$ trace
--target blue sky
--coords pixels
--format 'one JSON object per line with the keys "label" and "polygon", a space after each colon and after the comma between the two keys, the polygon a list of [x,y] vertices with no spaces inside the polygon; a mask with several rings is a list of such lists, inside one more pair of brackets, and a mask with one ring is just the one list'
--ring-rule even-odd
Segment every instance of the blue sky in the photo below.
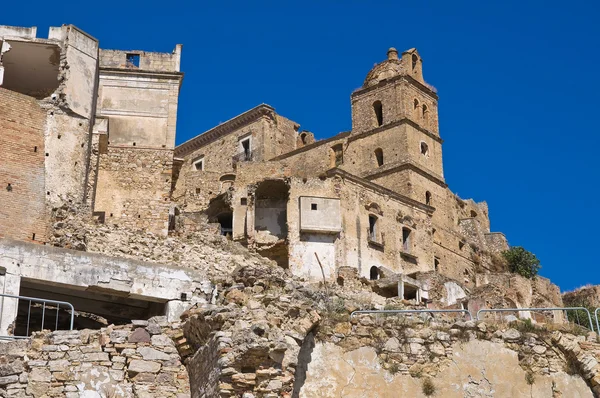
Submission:
{"label": "blue sky", "polygon": [[373,64],[384,59],[387,48],[394,46],[400,51],[416,46],[424,60],[424,76],[439,92],[440,129],[444,144],[445,177],[452,190],[464,198],[488,201],[493,231],[504,231],[512,245],[520,245],[535,253],[543,263],[541,273],[567,291],[587,283],[600,284],[599,259],[595,250],[599,237],[600,216],[596,206],[600,192],[596,151],[600,143],[597,125],[600,51],[599,1],[379,1],[283,1],[149,2],[89,2],[87,7],[78,2],[8,2],[2,6],[2,25],[38,26],[38,36],[46,37],[48,27],[71,22],[99,39],[101,47],[170,52],[178,42],[183,44],[182,66],[185,76],[180,98],[177,142],[182,142],[264,101],[322,139],[350,128],[350,93],[361,84]]}

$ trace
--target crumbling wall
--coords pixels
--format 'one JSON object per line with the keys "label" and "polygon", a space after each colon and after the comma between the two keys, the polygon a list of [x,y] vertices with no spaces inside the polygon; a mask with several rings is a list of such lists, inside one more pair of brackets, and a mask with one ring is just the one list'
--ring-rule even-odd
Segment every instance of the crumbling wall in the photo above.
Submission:
{"label": "crumbling wall", "polygon": [[48,113],[45,131],[45,178],[48,204],[50,208],[69,201],[77,203],[82,201],[87,187],[85,183],[89,157],[88,150],[90,136],[89,131],[89,119],[74,115],[70,112],[66,112],[58,108],[51,107]]}
{"label": "crumbling wall", "polygon": [[1,133],[0,146],[0,204],[0,237],[8,237],[25,241],[45,242],[49,224],[49,218],[46,209],[45,170],[44,164],[45,158],[44,131],[46,123],[46,113],[38,104],[34,98],[8,90],[0,88],[0,129]]}
{"label": "crumbling wall", "polygon": [[[100,49],[100,67],[105,68],[132,69],[140,69],[146,71],[166,71],[175,72],[180,70],[180,62],[182,45],[178,44],[175,48],[172,53],[166,53],[150,52],[138,50],[116,50]],[[139,55],[139,67],[136,67],[132,64],[127,62],[127,54],[132,54]]]}
{"label": "crumbling wall", "polygon": [[589,308],[600,308],[600,285],[587,285],[574,290],[570,292],[566,292],[561,296],[566,305],[571,306],[585,306]]}
{"label": "crumbling wall", "polygon": [[111,147],[108,152],[100,155],[97,192],[94,211],[99,212],[104,212],[105,222],[113,224],[119,224],[129,228],[143,228],[154,233],[166,235],[168,228],[168,219],[170,206],[169,195],[171,186],[172,156],[172,151],[157,149],[138,149]]}
{"label": "crumbling wall", "polygon": [[155,318],[148,321],[134,321],[132,325],[106,327],[99,330],[85,330],[46,332],[38,332],[29,340],[19,340],[0,344],[0,356],[3,360],[0,376],[0,395],[26,398],[59,397],[73,398],[80,397],[135,397],[178,398],[189,397],[190,392],[188,374],[175,345],[170,336],[176,324],[169,324],[162,318]]}

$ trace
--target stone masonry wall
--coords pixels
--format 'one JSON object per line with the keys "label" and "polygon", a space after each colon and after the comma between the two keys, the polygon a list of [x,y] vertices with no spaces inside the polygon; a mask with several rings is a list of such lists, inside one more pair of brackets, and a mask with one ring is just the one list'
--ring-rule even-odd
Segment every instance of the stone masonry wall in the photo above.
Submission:
{"label": "stone masonry wall", "polygon": [[141,149],[110,147],[107,153],[100,155],[98,178],[98,184],[94,211],[104,211],[106,223],[120,224],[132,228],[142,228],[155,233],[166,235],[168,227],[168,217],[170,205],[169,198],[171,182],[173,151],[167,150]]}
{"label": "stone masonry wall", "polygon": [[180,398],[189,397],[189,384],[187,372],[171,336],[179,324],[168,324],[161,316],[147,321],[134,321],[131,325],[111,326],[97,330],[42,332],[35,333],[32,339],[0,344],[0,396],[21,398],[82,397],[115,397]]}
{"label": "stone masonry wall", "polygon": [[48,224],[45,199],[46,195],[45,189],[44,166],[45,157],[44,136],[46,113],[34,98],[4,89],[0,87],[0,204],[0,237],[7,237],[27,241],[45,241]]}

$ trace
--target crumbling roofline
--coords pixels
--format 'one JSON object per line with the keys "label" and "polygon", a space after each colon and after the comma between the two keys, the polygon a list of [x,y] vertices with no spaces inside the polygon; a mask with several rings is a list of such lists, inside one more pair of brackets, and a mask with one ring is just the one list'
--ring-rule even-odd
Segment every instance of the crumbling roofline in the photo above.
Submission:
{"label": "crumbling roofline", "polygon": [[268,160],[275,161],[285,159],[300,153],[302,153],[313,149],[327,143],[348,137],[352,132],[348,131],[346,132],[341,132],[336,135],[326,139],[317,141],[311,144],[304,146],[293,151],[288,152]]}
{"label": "crumbling roofline", "polygon": [[269,105],[263,103],[245,112],[202,133],[175,147],[175,157],[184,157],[190,153],[209,143],[214,141],[238,128],[248,124],[266,115],[275,114],[275,109]]}

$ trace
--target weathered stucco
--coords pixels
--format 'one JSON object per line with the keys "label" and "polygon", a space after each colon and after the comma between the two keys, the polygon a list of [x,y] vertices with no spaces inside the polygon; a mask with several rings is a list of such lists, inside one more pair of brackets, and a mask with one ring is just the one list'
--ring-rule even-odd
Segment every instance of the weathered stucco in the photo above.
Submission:
{"label": "weathered stucco", "polygon": [[[435,387],[435,396],[444,397],[531,397],[544,398],[561,396],[556,393],[561,392],[563,397],[593,397],[593,393],[581,377],[560,372],[547,376],[536,375],[532,386],[527,383],[525,370],[520,367],[517,353],[507,348],[503,344],[477,340],[455,346],[451,364],[437,374],[432,380]],[[352,397],[393,398],[400,396],[423,397],[422,385],[427,376],[416,378],[409,375],[393,374],[381,367],[374,348],[370,347],[362,347],[356,350],[345,352],[339,347],[329,343],[317,343],[312,353],[308,366],[306,382],[300,391],[300,398],[335,397],[354,398]]]}

